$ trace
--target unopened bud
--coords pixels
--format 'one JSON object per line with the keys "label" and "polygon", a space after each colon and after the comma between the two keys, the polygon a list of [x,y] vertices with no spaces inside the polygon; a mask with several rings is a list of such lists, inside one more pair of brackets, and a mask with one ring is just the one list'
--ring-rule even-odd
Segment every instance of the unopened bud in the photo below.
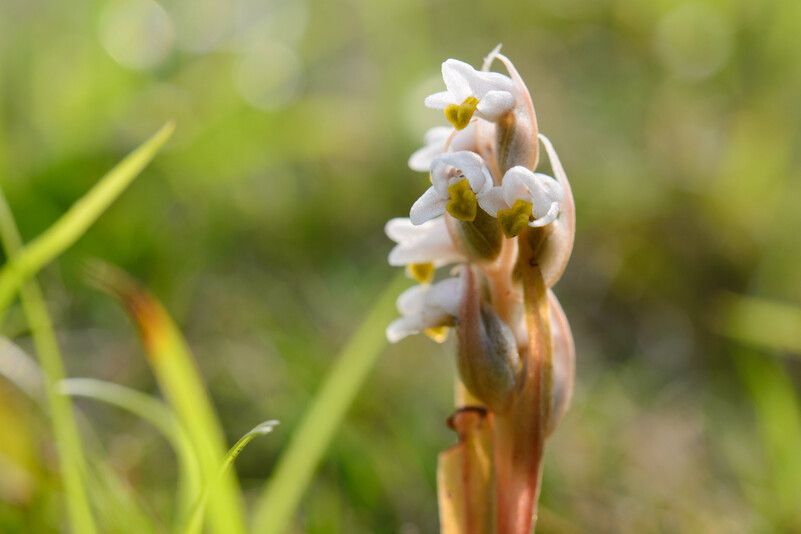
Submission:
{"label": "unopened bud", "polygon": [[498,120],[496,124],[496,151],[499,170],[503,173],[515,166],[522,166],[529,169],[534,169],[538,161],[538,133],[536,119],[533,114],[533,107],[531,111],[524,107],[519,107],[510,111]]}
{"label": "unopened bud", "polygon": [[462,381],[469,391],[493,410],[500,412],[505,410],[514,391],[521,364],[514,336],[509,326],[504,323],[493,309],[483,301],[473,269],[469,268],[463,273],[465,289],[458,319],[458,367]]}
{"label": "unopened bud", "polygon": [[454,220],[453,227],[464,250],[466,256],[477,261],[494,261],[500,252],[503,242],[503,234],[498,220],[479,208],[473,221]]}

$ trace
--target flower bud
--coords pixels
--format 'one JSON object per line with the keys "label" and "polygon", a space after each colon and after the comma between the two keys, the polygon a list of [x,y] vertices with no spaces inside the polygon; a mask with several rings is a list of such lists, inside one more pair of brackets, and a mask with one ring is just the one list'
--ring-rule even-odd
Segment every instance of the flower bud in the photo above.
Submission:
{"label": "flower bud", "polygon": [[466,256],[477,261],[494,261],[500,252],[503,242],[503,234],[497,219],[490,216],[483,209],[478,209],[474,221],[464,221],[452,219],[453,223],[452,227],[456,234]]}
{"label": "flower bud", "polygon": [[490,305],[484,302],[472,268],[465,268],[464,273],[464,291],[458,319],[458,367],[461,378],[467,389],[491,409],[500,412],[505,410],[515,389],[521,364],[514,336],[509,326],[504,323]]}
{"label": "flower bud", "polygon": [[532,109],[531,113],[523,106],[510,111],[496,122],[495,139],[496,147],[495,151],[500,172],[504,173],[513,167],[520,166],[530,169],[536,168],[538,157],[537,123]]}
{"label": "flower bud", "polygon": [[510,60],[501,54],[494,52],[490,57],[499,59],[504,65],[509,73],[513,86],[512,93],[515,99],[516,105],[496,121],[496,154],[499,170],[503,173],[515,166],[522,166],[532,170],[536,168],[538,160],[538,128],[536,115],[530,93],[516,69]]}
{"label": "flower bud", "polygon": [[575,368],[575,346],[570,326],[559,302],[553,292],[549,290],[548,295],[551,324],[551,331],[553,351],[553,364],[551,372],[550,411],[546,425],[546,435],[550,435],[555,429],[569,407],[573,392]]}

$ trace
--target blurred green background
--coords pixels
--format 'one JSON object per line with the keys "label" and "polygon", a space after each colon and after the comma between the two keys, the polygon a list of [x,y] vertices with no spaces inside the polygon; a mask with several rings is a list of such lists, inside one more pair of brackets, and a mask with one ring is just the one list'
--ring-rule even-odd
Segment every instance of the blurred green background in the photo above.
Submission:
{"label": "blurred green background", "polygon": [[[801,3],[796,0],[541,0],[537,1],[305,0],[4,0],[0,5],[0,179],[26,241],[46,228],[119,159],[171,117],[177,120],[177,135],[131,188],[78,243],[40,275],[71,375],[101,378],[158,394],[132,327],[114,302],[86,286],[82,272],[87,258],[100,257],[120,265],[150,286],[180,323],[194,349],[231,443],[264,418],[281,419],[279,430],[245,449],[236,466],[247,494],[255,497],[338,351],[394,273],[384,260],[392,245],[382,232],[386,218],[405,215],[427,178],[406,168],[406,160],[427,127],[443,123],[438,113],[422,107],[423,96],[440,88],[439,62],[453,56],[475,64],[500,41],[532,90],[542,131],[552,139],[571,179],[577,204],[578,234],[571,266],[556,289],[577,337],[578,377],[573,407],[548,447],[539,531],[543,532],[801,532],[801,421],[799,409],[801,314]],[[453,347],[418,338],[387,349],[333,443],[296,516],[295,532],[436,532],[435,455],[456,439],[444,423],[452,408]],[[40,408],[0,378],[0,532],[53,532],[62,516],[51,434]],[[174,455],[160,436],[143,422],[107,406],[79,400],[80,422],[89,447],[99,448],[157,515],[168,511],[175,477]],[[30,352],[24,318],[16,306],[3,326],[3,334]]]}

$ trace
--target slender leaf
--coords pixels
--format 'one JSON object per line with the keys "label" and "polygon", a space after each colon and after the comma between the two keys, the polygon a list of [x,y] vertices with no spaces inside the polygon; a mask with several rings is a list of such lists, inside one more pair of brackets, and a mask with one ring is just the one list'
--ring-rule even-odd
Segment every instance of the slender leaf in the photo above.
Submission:
{"label": "slender leaf", "polygon": [[400,275],[390,283],[344,348],[291,438],[288,447],[280,459],[264,492],[257,503],[254,522],[254,532],[279,533],[285,530],[317,466],[354,399],[386,344],[385,328],[394,314],[394,299],[406,283]]}
{"label": "slender leaf", "polygon": [[229,450],[224,459],[219,471],[218,482],[206,486],[202,494],[198,500],[191,515],[185,532],[192,534],[200,532],[205,510],[209,497],[216,489],[220,480],[222,480],[228,469],[242,451],[255,437],[270,433],[274,427],[278,425],[278,421],[274,420],[269,420],[258,425],[252,429],[238,440],[236,444]]}
{"label": "slender leaf", "polygon": [[798,532],[801,527],[801,509],[798,505],[798,499],[801,494],[801,411],[801,400],[796,392],[791,379],[779,361],[767,355],[743,348],[733,351],[735,365],[751,396],[756,414],[757,437],[761,442],[766,463],[765,479],[768,485],[760,504],[767,516],[771,518],[777,531]]}
{"label": "slender leaf", "polygon": [[[65,372],[63,362],[49,315],[40,289],[35,280],[31,280],[21,286],[21,299],[26,317],[30,327],[38,359],[45,375],[45,388],[48,407],[50,411],[59,463],[63,478],[70,523],[74,532],[82,534],[96,532],[95,522],[91,511],[86,488],[86,460],[82,449],[81,440],[70,399],[58,393],[57,384],[65,377]],[[7,256],[12,264],[21,245],[21,240],[11,211],[0,189],[0,238]]]}
{"label": "slender leaf", "polygon": [[162,402],[143,393],[121,385],[94,379],[82,378],[71,378],[61,382],[61,391],[65,394],[90,398],[116,406],[137,416],[154,426],[170,443],[178,459],[179,469],[178,499],[179,509],[175,519],[177,525],[183,525],[201,490],[198,459],[186,432],[169,407]]}
{"label": "slender leaf", "polygon": [[125,480],[105,461],[95,458],[89,471],[89,491],[105,532],[138,534],[158,532],[155,527],[156,523],[153,518],[145,511],[143,504],[134,492],[129,483]]}
{"label": "slender leaf", "polygon": [[0,270],[0,312],[5,310],[22,284],[77,241],[150,162],[174,131],[174,122],[169,122],[148,140],[132,152],[111,170],[88,192],[48,229],[22,249]]}
{"label": "slender leaf", "polygon": [[789,351],[797,356],[801,355],[801,306],[755,297],[731,294],[723,294],[718,298],[715,329],[723,335],[755,346],[782,351]]}

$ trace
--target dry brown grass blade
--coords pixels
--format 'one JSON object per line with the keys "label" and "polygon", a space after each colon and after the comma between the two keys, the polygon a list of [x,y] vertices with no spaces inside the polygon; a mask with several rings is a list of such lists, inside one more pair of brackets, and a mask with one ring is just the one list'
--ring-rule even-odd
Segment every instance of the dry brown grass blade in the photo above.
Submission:
{"label": "dry brown grass blade", "polygon": [[459,443],[439,455],[437,477],[440,523],[440,533],[445,534],[483,534],[492,531],[493,516],[492,509],[493,496],[492,479],[492,434],[489,417],[485,409],[476,407],[467,407],[457,411],[448,421],[449,425],[459,435]]}

